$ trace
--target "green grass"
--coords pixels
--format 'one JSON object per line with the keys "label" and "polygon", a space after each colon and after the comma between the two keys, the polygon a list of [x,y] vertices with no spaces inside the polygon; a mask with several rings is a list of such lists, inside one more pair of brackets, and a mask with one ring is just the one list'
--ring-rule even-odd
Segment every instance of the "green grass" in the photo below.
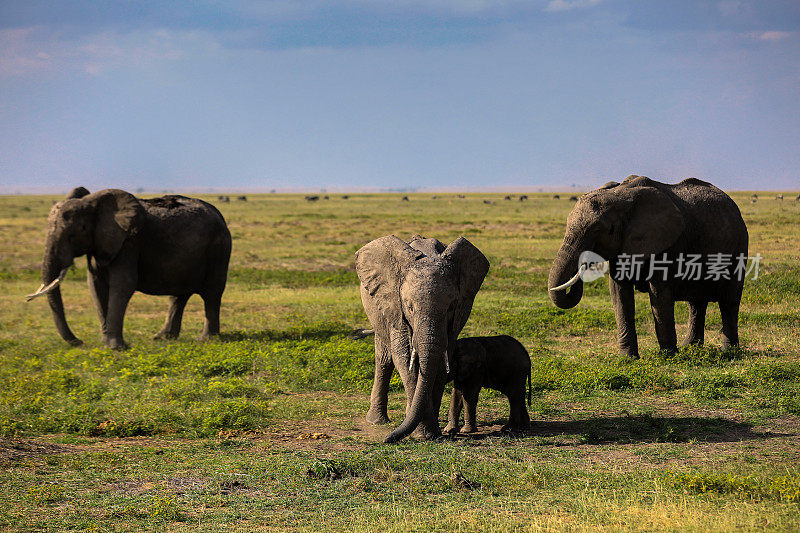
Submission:
{"label": "green grass", "polygon": [[[741,349],[721,350],[718,338],[719,310],[709,305],[705,347],[689,346],[672,355],[658,352],[647,296],[638,293],[636,319],[642,359],[628,362],[617,354],[614,318],[605,281],[587,284],[581,305],[569,311],[553,308],[546,291],[547,274],[572,203],[533,193],[529,202],[503,201],[503,195],[410,195],[410,203],[395,195],[354,195],[309,203],[296,195],[249,195],[249,201],[219,205],[235,237],[229,280],[223,303],[223,335],[210,342],[195,341],[202,324],[202,302],[194,297],[187,306],[181,339],[167,342],[150,340],[165,318],[167,300],[136,294],[126,316],[125,335],[132,349],[113,353],[100,343],[98,322],[85,284],[85,263],[80,258],[62,286],[69,322],[86,345],[73,349],[58,338],[45,302],[24,303],[22,296],[37,287],[47,213],[55,197],[0,197],[0,481],[0,529],[13,531],[268,530],[572,530],[797,530],[800,526],[797,467],[800,457],[800,234],[796,226],[800,205],[763,200],[753,205],[745,192],[734,194],[750,230],[750,253],[763,255],[761,277],[746,282],[740,317]],[[353,268],[354,252],[367,241],[391,232],[405,238],[416,232],[448,242],[463,234],[485,253],[492,264],[463,335],[511,334],[526,346],[532,358],[532,431],[510,436],[497,432],[509,413],[504,396],[484,390],[478,408],[479,437],[385,446],[380,442],[389,429],[364,423],[373,373],[373,339],[351,340],[350,330],[367,325]],[[406,397],[395,375],[389,405],[393,425],[402,418]],[[686,333],[687,307],[676,305],[679,338]],[[441,413],[443,426],[450,397],[446,392]]]}
{"label": "green grass", "polygon": [[789,473],[768,477],[751,475],[726,474],[699,472],[667,472],[664,477],[670,484],[687,492],[697,494],[716,493],[726,495],[731,495],[746,499],[773,500],[788,502],[800,502],[800,475],[796,470]]}

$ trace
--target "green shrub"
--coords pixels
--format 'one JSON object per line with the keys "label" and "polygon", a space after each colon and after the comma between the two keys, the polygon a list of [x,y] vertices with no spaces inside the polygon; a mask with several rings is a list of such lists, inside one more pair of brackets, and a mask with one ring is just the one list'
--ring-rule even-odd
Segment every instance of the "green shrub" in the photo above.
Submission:
{"label": "green shrub", "polygon": [[771,499],[788,502],[800,502],[800,474],[794,473],[771,477],[762,477],[754,475],[742,475],[727,473],[711,473],[694,471],[696,472],[668,472],[664,474],[664,478],[669,485],[687,492],[697,494],[715,493],[720,494],[728,494],[750,499]]}
{"label": "green shrub", "polygon": [[743,359],[747,353],[740,348],[734,347],[724,350],[718,347],[706,344],[703,345],[691,344],[679,348],[678,352],[673,354],[662,351],[655,352],[652,356],[660,361],[664,363],[678,363],[685,364],[689,366],[713,366]]}
{"label": "green shrub", "polygon": [[689,385],[694,395],[700,399],[711,400],[717,400],[726,398],[730,396],[732,388],[741,387],[744,383],[744,378],[740,375],[727,372],[719,375],[700,375],[689,380]]}
{"label": "green shrub", "polygon": [[492,319],[495,324],[496,330],[515,337],[530,337],[542,339],[547,339],[555,332],[571,335],[585,335],[591,330],[613,330],[615,326],[615,320],[613,312],[609,310],[584,307],[568,310],[559,309],[552,306],[542,306],[529,309],[510,311],[503,310],[492,314]]}

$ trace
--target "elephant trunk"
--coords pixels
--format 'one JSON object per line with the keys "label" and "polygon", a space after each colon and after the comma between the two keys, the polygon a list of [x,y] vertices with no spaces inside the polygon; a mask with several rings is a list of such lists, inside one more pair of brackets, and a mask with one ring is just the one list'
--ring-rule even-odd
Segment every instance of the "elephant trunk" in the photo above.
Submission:
{"label": "elephant trunk", "polygon": [[[581,252],[590,248],[578,242],[569,242],[565,240],[558,252],[551,268],[548,281],[549,293],[552,302],[561,309],[569,309],[574,307],[580,302],[583,292],[583,282],[579,276],[580,270],[579,259]],[[559,288],[564,285],[568,286],[564,288]]]}
{"label": "elephant trunk", "polygon": [[[66,270],[72,263],[72,253],[60,252],[57,245],[53,242],[48,242],[42,266],[42,279],[43,285],[48,287],[55,282],[62,278]],[[56,327],[59,333],[64,340],[73,345],[79,345],[83,343],[73,334],[68,325],[66,319],[60,289],[57,282],[47,293],[48,300]]]}
{"label": "elephant trunk", "polygon": [[425,340],[413,339],[412,346],[417,355],[419,367],[419,376],[417,380],[414,395],[403,422],[387,436],[384,442],[389,443],[397,442],[410,434],[427,418],[438,419],[438,413],[433,413],[434,403],[435,383],[444,380],[445,361],[448,356],[447,349],[447,333],[443,330],[441,334]]}

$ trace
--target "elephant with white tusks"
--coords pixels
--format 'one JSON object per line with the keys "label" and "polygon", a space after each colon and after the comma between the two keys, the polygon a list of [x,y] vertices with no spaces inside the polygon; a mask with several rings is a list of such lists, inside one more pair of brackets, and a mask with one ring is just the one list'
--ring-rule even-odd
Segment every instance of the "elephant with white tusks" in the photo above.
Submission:
{"label": "elephant with white tusks", "polygon": [[67,198],[53,206],[49,216],[47,237],[42,268],[42,286],[28,300],[47,294],[57,330],[64,340],[73,345],[81,344],[67,324],[59,286],[76,257],[86,254],[89,286],[101,325],[104,343],[115,350],[127,347],[123,337],[123,321],[128,302],[135,291],[153,295],[169,295],[171,303],[166,322],[155,338],[176,338],[180,331],[184,307],[192,294],[198,294],[203,298],[205,307],[205,323],[201,338],[218,334],[221,299],[225,287],[231,248],[231,236],[224,219],[216,208],[201,200],[174,195],[151,199],[139,199],[122,190],[109,189],[90,194],[84,187],[73,189]]}
{"label": "elephant with white tusks", "polygon": [[374,424],[388,423],[387,405],[389,384],[393,368],[397,368],[406,392],[406,419],[386,437],[385,443],[395,442],[409,435],[417,428],[420,438],[430,439],[440,435],[438,416],[442,395],[453,364],[455,343],[470,314],[474,299],[489,268],[489,262],[481,252],[462,236],[446,247],[437,239],[425,239],[415,234],[408,243],[395,236],[385,236],[369,243],[356,252],[356,268],[361,284],[362,303],[375,333],[375,374],[367,420]]}
{"label": "elephant with white tusks", "polygon": [[[585,264],[579,264],[582,252],[591,251],[609,260],[610,272],[609,286],[616,319],[619,348],[624,356],[639,358],[635,326],[634,289],[648,293],[660,349],[672,352],[677,350],[674,316],[674,301],[688,301],[690,314],[687,335],[683,344],[703,343],[706,310],[709,302],[718,302],[721,313],[723,348],[739,345],[738,314],[744,279],[740,260],[748,254],[748,232],[738,207],[729,196],[709,183],[691,177],[676,184],[661,183],[642,176],[627,177],[622,183],[611,182],[580,197],[568,217],[565,237],[551,267],[548,284],[551,301],[561,309],[573,308],[582,299]],[[691,259],[701,266],[690,271],[687,265]]]}

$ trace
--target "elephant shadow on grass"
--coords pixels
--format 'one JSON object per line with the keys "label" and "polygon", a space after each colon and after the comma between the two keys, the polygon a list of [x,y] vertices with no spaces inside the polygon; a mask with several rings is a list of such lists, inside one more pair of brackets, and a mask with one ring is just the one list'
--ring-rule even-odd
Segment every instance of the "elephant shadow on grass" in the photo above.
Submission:
{"label": "elephant shadow on grass", "polygon": [[[479,439],[492,436],[503,436],[520,439],[534,437],[576,436],[580,444],[620,444],[643,443],[680,443],[694,441],[711,443],[734,442],[746,440],[762,440],[784,436],[783,434],[768,431],[760,432],[753,431],[753,425],[719,417],[715,418],[695,417],[662,417],[647,415],[600,417],[566,421],[532,421],[529,430],[511,434],[494,431],[478,434],[471,437]],[[487,422],[492,426],[503,423],[503,419]]]}
{"label": "elephant shadow on grass", "polygon": [[304,340],[327,341],[342,338],[348,338],[352,331],[352,328],[336,322],[320,322],[322,323],[305,324],[289,327],[285,329],[237,330],[221,333],[218,338],[221,342],[238,342],[242,341],[269,342],[294,340],[295,341]]}

